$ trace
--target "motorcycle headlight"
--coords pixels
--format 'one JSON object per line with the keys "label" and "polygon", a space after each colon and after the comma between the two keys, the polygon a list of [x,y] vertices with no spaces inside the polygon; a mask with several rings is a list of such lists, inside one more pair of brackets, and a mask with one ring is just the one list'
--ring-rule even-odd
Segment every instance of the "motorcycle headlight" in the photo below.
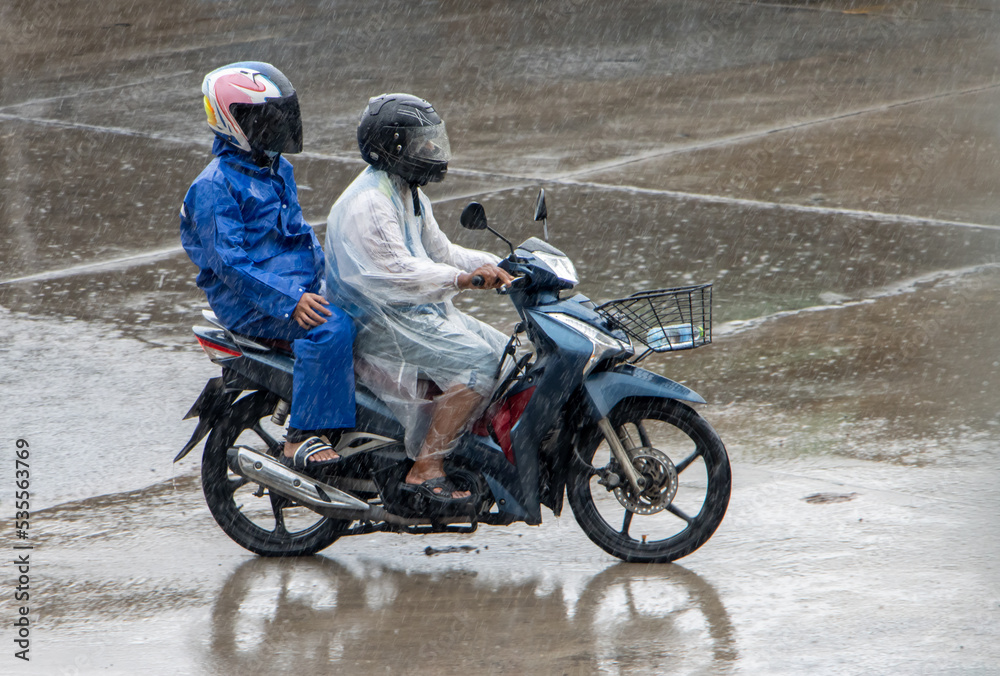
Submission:
{"label": "motorcycle headlight", "polygon": [[556,255],[540,251],[533,251],[532,256],[546,264],[556,275],[559,279],[575,286],[579,283],[576,270],[569,257]]}
{"label": "motorcycle headlight", "polygon": [[588,360],[583,370],[585,377],[601,361],[606,358],[624,353],[630,355],[634,354],[634,349],[627,335],[624,341],[568,314],[562,313],[552,313],[548,316],[589,339],[593,347],[592,355]]}

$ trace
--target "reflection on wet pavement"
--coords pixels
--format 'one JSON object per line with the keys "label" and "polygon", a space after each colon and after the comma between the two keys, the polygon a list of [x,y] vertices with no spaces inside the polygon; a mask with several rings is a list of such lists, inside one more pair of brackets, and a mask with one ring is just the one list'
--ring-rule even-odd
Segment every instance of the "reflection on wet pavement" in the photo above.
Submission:
{"label": "reflection on wet pavement", "polygon": [[[765,2],[687,0],[653,3],[359,2],[56,2],[0,4],[0,174],[0,407],[10,415],[6,434],[30,437],[40,464],[32,485],[38,530],[37,658],[24,673],[519,673],[614,674],[993,673],[998,662],[998,530],[1000,272],[997,8],[984,0]],[[456,158],[446,182],[428,187],[438,221],[456,243],[503,253],[493,236],[459,229],[458,214],[469,199],[484,203],[492,225],[516,242],[542,232],[529,218],[538,187],[548,190],[551,242],[574,258],[585,294],[600,302],[640,290],[706,281],[715,283],[715,343],[693,352],[651,358],[643,365],[695,388],[710,402],[700,410],[720,433],[736,463],[731,509],[716,536],[680,566],[615,566],[564,516],[534,528],[484,529],[471,536],[373,537],[338,541],[321,557],[303,561],[254,560],[223,536],[200,498],[197,452],[175,467],[169,462],[194,426],[179,419],[216,371],[190,337],[205,302],[177,240],[177,210],[187,185],[210,158],[197,87],[208,66],[240,59],[269,59],[290,74],[302,100],[307,152],[293,159],[305,215],[321,234],[328,207],[361,168],[354,146],[355,117],[368,96],[404,89],[431,99],[446,117]],[[517,321],[505,298],[466,292],[458,305],[503,329]],[[0,617],[11,617],[13,601],[0,593]],[[10,505],[11,485],[0,480],[0,505]]]}
{"label": "reflection on wet pavement", "polygon": [[575,590],[535,573],[504,580],[462,569],[433,572],[406,572],[376,561],[355,560],[347,566],[328,558],[293,563],[251,559],[237,568],[220,591],[212,611],[211,662],[218,673],[314,673],[330,667],[371,672],[381,669],[400,674],[412,668],[451,674],[467,673],[469,656],[487,673],[615,673],[656,674],[663,663],[672,662],[677,669],[723,673],[736,656],[732,624],[715,590],[696,574],[679,566],[651,570],[619,563],[592,576],[574,575]]}
{"label": "reflection on wet pavement", "polygon": [[[732,621],[716,590],[701,575],[681,566],[610,565],[603,556],[577,556],[575,565],[545,565],[592,546],[567,520],[553,521],[544,533],[524,527],[505,530],[497,536],[421,537],[378,536],[335,543],[332,559],[268,560],[243,556],[219,534],[198,496],[198,480],[179,479],[147,489],[70,504],[40,513],[46,524],[35,543],[48,559],[44,583],[60,589],[59,598],[43,597],[38,612],[66,646],[41,657],[43,664],[66,659],[68,647],[93,660],[90,666],[113,665],[124,674],[144,660],[167,657],[164,641],[183,640],[189,645],[171,666],[185,673],[319,673],[327,669],[406,673],[421,660],[445,660],[426,671],[461,674],[473,665],[487,673],[656,673],[667,661],[698,671],[721,673],[738,657]],[[137,628],[126,645],[112,641],[100,650],[86,647],[96,633],[118,635],[123,622]],[[444,551],[448,542],[468,545],[431,558],[422,551],[428,541]],[[117,562],[113,571],[92,558],[98,548]],[[141,655],[127,646],[146,646]]]}
{"label": "reflection on wet pavement", "polygon": [[[139,491],[90,499],[38,512],[35,558],[46,562],[37,579],[40,588],[60,592],[39,594],[38,673],[52,673],[55,665],[80,664],[84,673],[319,673],[349,671],[360,673],[488,673],[649,674],[672,673],[852,673],[858,664],[873,672],[914,673],[943,654],[959,672],[988,673],[995,636],[996,598],[981,593],[995,581],[997,495],[990,476],[961,474],[941,469],[820,458],[777,460],[764,465],[735,464],[738,485],[726,521],[711,543],[678,566],[613,564],[586,539],[569,517],[548,520],[540,527],[487,528],[464,537],[379,535],[342,539],[314,560],[263,560],[245,553],[221,534],[201,500],[197,477],[179,478]],[[815,494],[852,494],[852,500],[808,503]],[[10,612],[11,600],[0,597],[0,612]],[[426,548],[452,551],[429,557]]]}

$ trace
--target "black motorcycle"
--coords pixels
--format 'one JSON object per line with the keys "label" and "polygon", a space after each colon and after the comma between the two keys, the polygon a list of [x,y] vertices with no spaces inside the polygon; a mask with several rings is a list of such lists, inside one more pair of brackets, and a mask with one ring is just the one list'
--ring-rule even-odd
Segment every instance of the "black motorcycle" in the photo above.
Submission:
{"label": "black motorcycle", "polygon": [[[731,469],[724,445],[710,425],[685,402],[704,403],[702,397],[686,387],[635,365],[650,354],[698,347],[711,342],[711,284],[642,292],[598,305],[581,295],[562,297],[579,283],[571,259],[544,241],[532,237],[516,248],[488,225],[483,206],[471,202],[460,217],[464,228],[490,230],[511,248],[499,265],[517,278],[503,293],[509,296],[520,317],[497,372],[500,376],[488,409],[460,441],[445,465],[452,482],[473,496],[461,513],[440,514],[400,488],[412,463],[403,447],[403,427],[388,408],[360,384],[356,389],[357,427],[339,440],[336,451],[344,458],[317,479],[290,469],[276,459],[283,449],[282,432],[290,407],[294,357],[286,345],[233,333],[206,311],[211,327],[193,327],[198,341],[223,374],[210,380],[186,416],[200,421],[177,461],[207,436],[202,463],[202,484],[207,504],[220,527],[241,546],[263,556],[310,556],[344,536],[386,531],[411,533],[472,532],[480,525],[540,524],[542,504],[558,516],[567,497],[577,522],[592,541],[616,557],[633,562],[669,562],[692,553],[710,538],[724,518],[731,491]],[[544,190],[536,203],[535,220],[546,219]]]}

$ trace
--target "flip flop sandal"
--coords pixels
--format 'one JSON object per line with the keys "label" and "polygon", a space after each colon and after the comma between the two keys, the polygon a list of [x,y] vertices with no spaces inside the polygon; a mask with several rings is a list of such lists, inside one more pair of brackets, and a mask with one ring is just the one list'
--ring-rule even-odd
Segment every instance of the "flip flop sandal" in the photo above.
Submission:
{"label": "flip flop sandal", "polygon": [[334,448],[318,437],[310,437],[302,443],[291,457],[281,454],[280,462],[291,469],[302,472],[309,473],[319,469],[327,468],[340,462],[342,458],[338,456],[332,459],[311,461],[310,457],[327,450],[334,450]]}
{"label": "flip flop sandal", "polygon": [[[412,497],[420,496],[429,501],[432,507],[441,507],[464,506],[471,500],[472,495],[461,498],[453,498],[452,493],[459,490],[446,475],[428,480],[420,484],[410,484],[404,483],[400,484],[400,490]],[[440,489],[439,493],[434,489]]]}

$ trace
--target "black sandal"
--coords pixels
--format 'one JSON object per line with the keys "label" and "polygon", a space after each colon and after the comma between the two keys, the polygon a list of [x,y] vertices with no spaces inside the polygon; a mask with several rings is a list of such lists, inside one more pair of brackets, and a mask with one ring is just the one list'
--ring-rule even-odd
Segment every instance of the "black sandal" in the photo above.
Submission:
{"label": "black sandal", "polygon": [[422,498],[429,502],[429,506],[433,511],[442,508],[464,507],[470,503],[472,496],[457,498],[452,497],[453,493],[459,490],[446,475],[430,479],[420,484],[409,484],[404,482],[400,484],[400,490],[412,498]]}

